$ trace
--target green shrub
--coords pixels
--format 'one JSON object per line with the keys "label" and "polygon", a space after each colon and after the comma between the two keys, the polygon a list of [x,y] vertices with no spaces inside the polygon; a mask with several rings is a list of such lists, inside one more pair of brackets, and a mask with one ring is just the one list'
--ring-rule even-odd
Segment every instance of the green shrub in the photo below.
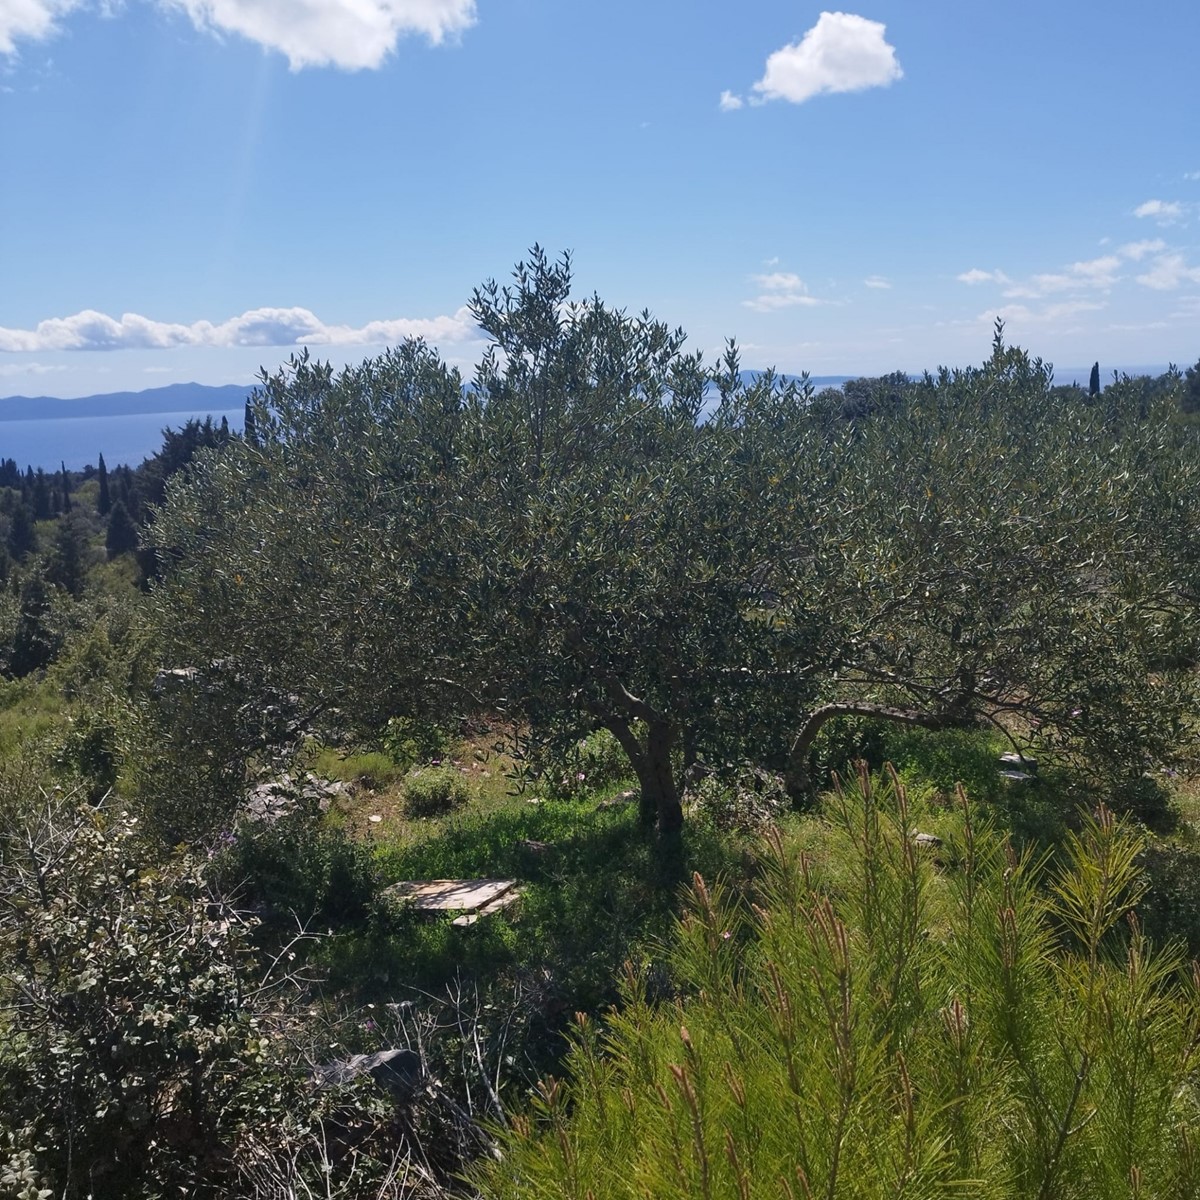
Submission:
{"label": "green shrub", "polygon": [[443,727],[432,722],[402,717],[394,717],[389,719],[379,740],[382,751],[398,766],[403,769],[445,757],[448,753],[452,742],[451,736]]}
{"label": "green shrub", "polygon": [[406,809],[412,817],[425,817],[443,815],[466,805],[471,798],[471,789],[466,779],[452,767],[430,767],[418,771],[408,776],[404,784],[404,800]]}
{"label": "green shrub", "polygon": [[1149,774],[1141,774],[1128,778],[1114,781],[1110,787],[1107,802],[1115,811],[1128,815],[1140,821],[1153,831],[1161,833],[1170,831],[1176,821],[1176,815],[1171,806],[1171,798],[1168,790],[1159,780]]}
{"label": "green shrub", "polygon": [[545,1080],[530,1113],[516,1115],[497,1160],[480,1169],[482,1190],[490,1197],[689,1200],[698,1196],[984,1197],[994,1200],[1132,1195],[1185,1197],[1200,1194],[1200,1161],[1193,1139],[1200,1115],[1195,1036],[1200,1010],[1198,982],[1174,953],[1154,951],[1129,913],[1145,886],[1137,865],[1141,836],[1103,809],[1066,842],[1061,869],[1016,853],[965,804],[957,831],[936,857],[913,844],[906,796],[896,777],[884,788],[865,777],[825,805],[826,855],[808,853],[775,836],[760,902],[745,907],[697,876],[673,955],[676,1003],[656,1002],[647,971],[629,967],[621,1006],[599,1023],[579,1017],[566,1080]]}
{"label": "green shrub", "polygon": [[68,718],[67,726],[52,754],[55,767],[69,778],[81,778],[91,801],[96,802],[115,788],[122,757],[119,726],[120,716],[115,698],[105,698],[94,703],[80,705],[73,716]]}
{"label": "green shrub", "polygon": [[219,839],[213,867],[215,880],[224,892],[237,894],[243,903],[249,902],[263,910],[267,919],[295,928],[295,924],[341,925],[361,920],[369,913],[379,890],[379,879],[369,847],[353,840],[343,831],[323,824],[319,816],[302,808],[270,823],[241,822],[236,831]]}
{"label": "green shrub", "polygon": [[239,1129],[259,1120],[271,1091],[287,1090],[284,1079],[263,1066],[272,1051],[264,1012],[252,1002],[250,925],[215,902],[206,885],[202,863],[185,857],[165,868],[144,859],[134,817],[50,803],[13,838],[0,886],[9,901],[0,918],[0,1125],[11,1131],[6,1153],[62,1196],[107,1198],[194,1193],[201,1177],[221,1174],[222,1150]]}
{"label": "green shrub", "polygon": [[757,767],[741,767],[734,770],[706,775],[688,794],[687,801],[694,815],[708,820],[719,830],[757,831],[777,820],[791,805],[783,780],[778,776]]}
{"label": "green shrub", "polygon": [[[251,942],[255,919],[230,907],[208,886],[206,861],[190,854],[163,862],[150,859],[133,816],[63,801],[26,806],[30,819],[7,830],[7,851],[0,855],[0,926],[0,1197],[10,1200],[156,1200],[170,1196],[207,1200],[276,1200],[280,1197],[443,1196],[428,1173],[429,1153],[408,1161],[418,1133],[397,1121],[396,1108],[369,1080],[327,1091],[313,1088],[308,1067],[339,1056],[341,1029],[321,1029],[284,952],[260,960]],[[405,1179],[424,1181],[414,1190]]]}
{"label": "green shrub", "polygon": [[834,773],[845,774],[857,761],[867,761],[873,770],[881,769],[888,756],[888,736],[894,732],[894,725],[877,718],[843,716],[826,722],[818,732],[809,755],[809,776],[815,786],[822,789],[831,786]]}
{"label": "green shrub", "polygon": [[1158,941],[1181,939],[1191,956],[1200,958],[1200,850],[1167,842],[1156,842],[1147,848],[1144,864],[1148,885],[1146,894],[1139,908],[1147,932]]}
{"label": "green shrub", "polygon": [[570,744],[565,751],[551,749],[538,764],[543,790],[556,798],[568,798],[605,789],[630,779],[633,772],[627,756],[614,735],[606,729],[599,729]]}

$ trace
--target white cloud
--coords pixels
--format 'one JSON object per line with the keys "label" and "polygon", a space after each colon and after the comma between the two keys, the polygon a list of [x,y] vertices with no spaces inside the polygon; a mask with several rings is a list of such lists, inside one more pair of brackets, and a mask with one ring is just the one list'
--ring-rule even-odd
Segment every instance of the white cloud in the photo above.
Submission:
{"label": "white cloud", "polygon": [[221,33],[234,33],[285,55],[293,71],[310,66],[334,66],[349,70],[378,67],[394,49],[400,35],[422,34],[435,45],[471,26],[475,20],[475,0],[158,0],[162,4],[184,10],[198,29]]}
{"label": "white cloud", "polygon": [[204,320],[189,324],[159,322],[130,312],[118,319],[90,309],[69,317],[44,320],[31,330],[0,328],[0,352],[39,353],[54,351],[141,349],[168,349],[184,346],[220,347],[289,346],[348,346],[393,344],[409,337],[421,337],[433,343],[468,341],[474,338],[477,330],[466,307],[447,317],[377,320],[360,327],[325,324],[308,309],[294,308],[257,308],[217,324]]}
{"label": "white cloud", "polygon": [[763,100],[785,99],[793,103],[802,103],[819,94],[852,92],[890,84],[903,76],[893,47],[884,40],[885,25],[857,15],[839,12],[822,12],[815,26],[806,32],[800,42],[787,45],[768,56],[764,77],[752,86]]}
{"label": "white cloud", "polygon": [[1154,290],[1173,290],[1185,282],[1192,283],[1200,283],[1200,267],[1188,267],[1181,253],[1173,253],[1158,256],[1147,273],[1137,276],[1137,282]]}
{"label": "white cloud", "polygon": [[1084,312],[1098,311],[1106,307],[1103,303],[1081,300],[1071,300],[1048,305],[1040,309],[1033,309],[1026,305],[1016,304],[1002,306],[979,314],[977,320],[986,325],[992,325],[998,316],[1008,325],[1020,328],[1027,328],[1058,324]]}
{"label": "white cloud", "polygon": [[753,281],[760,287],[766,290],[783,291],[807,290],[805,284],[798,275],[788,272],[774,272],[769,274],[760,274],[752,276]]}
{"label": "white cloud", "polygon": [[1176,201],[1164,201],[1157,199],[1151,199],[1138,206],[1134,211],[1134,216],[1140,218],[1153,218],[1160,224],[1170,224],[1181,219],[1183,212],[1183,207],[1181,203]]}
{"label": "white cloud", "polygon": [[735,111],[744,107],[744,102],[741,97],[728,90],[723,90],[720,96],[719,103],[719,107],[721,111]]}
{"label": "white cloud", "polygon": [[1006,284],[1010,282],[1009,278],[1001,270],[988,271],[977,268],[973,268],[956,276],[957,281],[970,285],[974,285],[985,282],[993,282],[1001,284]]}
{"label": "white cloud", "polygon": [[0,378],[24,375],[37,376],[61,372],[67,369],[65,365],[55,365],[36,362],[29,363],[19,362],[12,363],[0,363]]}
{"label": "white cloud", "polygon": [[886,290],[892,287],[891,283],[884,277],[877,275],[872,275],[864,280],[864,284],[867,288]]}
{"label": "white cloud", "polygon": [[1194,171],[1185,172],[1183,178],[1189,181],[1196,181],[1200,180],[1200,170]]}
{"label": "white cloud", "polygon": [[[400,37],[417,33],[436,45],[475,24],[476,0],[154,0],[161,7],[185,12],[197,29],[217,34],[235,34],[286,56],[293,71],[312,66],[333,66],[349,70],[379,67],[394,49]],[[114,0],[0,0],[0,54],[15,54],[18,39],[40,40],[56,33],[60,16],[91,2],[106,16],[112,16],[121,6]]]}
{"label": "white cloud", "polygon": [[1036,274],[1032,280],[1032,287],[1018,287],[1006,294],[1012,296],[1037,296],[1046,293],[1084,288],[1110,288],[1118,278],[1116,273],[1121,261],[1117,255],[1107,255],[1096,259],[1072,263],[1060,273]]}
{"label": "white cloud", "polygon": [[1161,239],[1148,239],[1125,244],[1119,248],[1119,252],[1122,256],[1135,261],[1139,261],[1147,255],[1160,252],[1166,248],[1166,243]]}
{"label": "white cloud", "polygon": [[40,40],[57,33],[57,20],[77,6],[82,0],[0,0],[0,54],[12,55],[16,53],[17,40]]}
{"label": "white cloud", "polygon": [[827,302],[808,295],[808,288],[799,276],[790,272],[773,272],[769,274],[758,274],[751,277],[760,290],[760,295],[742,302],[743,306],[759,312],[769,312],[797,306],[814,307]]}

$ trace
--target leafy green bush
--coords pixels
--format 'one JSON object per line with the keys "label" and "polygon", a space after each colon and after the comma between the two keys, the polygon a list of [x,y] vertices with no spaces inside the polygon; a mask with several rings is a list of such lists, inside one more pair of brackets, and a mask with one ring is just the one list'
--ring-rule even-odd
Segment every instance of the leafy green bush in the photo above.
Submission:
{"label": "leafy green bush", "polygon": [[1148,887],[1139,909],[1148,934],[1161,942],[1176,938],[1184,943],[1190,956],[1200,957],[1200,852],[1195,848],[1159,841],[1147,847],[1144,863]]}
{"label": "leafy green bush", "polygon": [[760,830],[776,820],[792,806],[783,781],[779,776],[757,767],[741,767],[733,771],[706,775],[688,794],[686,800],[695,815],[708,820],[718,829],[747,831]]}
{"label": "leafy green bush", "polygon": [[627,970],[623,1005],[602,1023],[580,1017],[566,1080],[545,1080],[531,1112],[514,1118],[500,1158],[479,1171],[486,1196],[530,1198],[756,1196],[1064,1198],[1125,1195],[1192,1196],[1200,1192],[1200,1160],[1193,1137],[1200,1114],[1195,1033],[1200,1017],[1200,977],[1184,972],[1178,954],[1153,950],[1130,913],[1145,886],[1137,865],[1141,836],[1102,808],[1066,845],[1061,867],[1051,875],[1044,859],[1018,855],[964,803],[957,833],[935,859],[912,840],[907,799],[896,777],[884,788],[866,777],[825,805],[826,854],[809,854],[776,835],[760,903],[745,907],[697,876],[673,957],[678,1003],[655,1002],[647,972],[633,965]]}
{"label": "leafy green bush", "polygon": [[399,767],[407,769],[417,764],[428,763],[446,756],[453,740],[445,728],[432,722],[403,717],[392,717],[387,722],[379,741],[382,751]]}
{"label": "leafy green bush", "polygon": [[7,1200],[131,1200],[186,1196],[198,1200],[282,1197],[443,1196],[425,1167],[430,1156],[409,1157],[416,1136],[385,1095],[367,1082],[318,1091],[309,1076],[309,1065],[335,1056],[337,1047],[312,1021],[299,979],[288,974],[286,952],[260,962],[251,942],[255,920],[225,904],[207,884],[207,862],[188,854],[163,863],[149,859],[135,817],[63,801],[45,803],[24,822],[8,828],[0,866],[0,1026],[0,1195]]}
{"label": "leafy green bush", "polygon": [[1142,774],[1117,780],[1110,785],[1107,803],[1117,812],[1128,815],[1140,821],[1150,829],[1160,833],[1169,831],[1176,822],[1177,817],[1171,805],[1169,792],[1159,779],[1147,774]]}
{"label": "leafy green bush", "polygon": [[54,766],[69,777],[82,779],[91,800],[95,803],[115,788],[122,757],[117,703],[111,697],[106,704],[102,700],[92,705],[82,705],[68,721],[67,727],[53,752]]}
{"label": "leafy green bush", "polygon": [[895,733],[895,726],[878,718],[844,716],[827,722],[818,732],[809,755],[809,776],[815,786],[822,788],[831,787],[834,773],[845,774],[855,762],[866,761],[874,770],[881,769],[888,756],[888,738]]}
{"label": "leafy green bush", "polygon": [[162,868],[145,860],[133,816],[50,803],[11,840],[0,885],[9,902],[0,916],[0,1122],[17,1141],[6,1149],[62,1196],[123,1197],[187,1193],[209,1172],[221,1175],[222,1148],[239,1129],[258,1120],[288,1082],[263,1066],[272,1053],[265,1013],[255,1005],[248,923],[217,903],[206,886],[202,863],[187,858]]}
{"label": "leafy green bush", "polygon": [[432,767],[419,770],[407,777],[404,784],[404,802],[408,813],[416,818],[443,815],[466,805],[471,797],[471,789],[467,780],[456,770],[450,767]]}
{"label": "leafy green bush", "polygon": [[366,918],[379,891],[378,874],[369,848],[355,841],[341,830],[324,825],[316,814],[300,809],[269,823],[242,822],[235,833],[219,839],[213,865],[214,877],[221,889],[261,908],[267,918],[295,928],[295,923],[344,924]]}

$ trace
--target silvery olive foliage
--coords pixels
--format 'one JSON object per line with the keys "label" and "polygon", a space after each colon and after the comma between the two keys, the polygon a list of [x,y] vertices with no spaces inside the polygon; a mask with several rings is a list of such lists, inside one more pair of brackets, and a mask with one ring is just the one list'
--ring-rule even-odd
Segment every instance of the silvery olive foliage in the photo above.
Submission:
{"label": "silvery olive foliage", "polygon": [[907,380],[892,376],[863,403],[839,408],[814,398],[807,382],[744,372],[734,345],[714,364],[687,350],[682,330],[571,296],[572,265],[535,249],[508,283],[477,288],[470,307],[489,344],[469,383],[417,341],[339,373],[302,355],[263,381],[253,402],[253,436],[204,461],[171,487],[152,534],[168,570],[155,607],[163,652],[176,665],[225,661],[264,695],[294,699],[298,722],[333,718],[379,730],[389,717],[483,710],[504,713],[524,732],[532,759],[558,761],[586,734],[602,728],[621,746],[640,785],[643,819],[670,833],[682,824],[681,774],[693,764],[755,761],[785,773],[794,800],[808,795],[814,740],[828,721],[866,716],[931,728],[1018,727],[1045,750],[1127,778],[1186,744],[1187,660],[1194,655],[1200,483],[1197,431],[1177,417],[1178,397],[1115,381],[1098,398],[1054,388],[1051,368],[997,336],[983,366]]}

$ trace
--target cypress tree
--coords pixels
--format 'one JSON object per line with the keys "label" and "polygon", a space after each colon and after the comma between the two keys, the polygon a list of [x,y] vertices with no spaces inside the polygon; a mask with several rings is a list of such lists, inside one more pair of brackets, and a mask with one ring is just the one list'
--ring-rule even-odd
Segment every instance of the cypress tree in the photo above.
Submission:
{"label": "cypress tree", "polygon": [[112,508],[112,503],[109,489],[107,469],[102,452],[99,457],[98,474],[98,511],[100,515],[107,516]]}
{"label": "cypress tree", "polygon": [[39,468],[33,481],[33,502],[35,519],[40,521],[49,519],[52,514],[52,508],[51,489],[43,469]]}
{"label": "cypress tree", "polygon": [[60,461],[60,475],[62,495],[62,512],[69,513],[72,507],[69,488],[69,477],[65,465],[65,461]]}
{"label": "cypress tree", "polygon": [[1182,400],[1182,408],[1184,412],[1192,413],[1200,412],[1200,361],[1197,361],[1196,365],[1187,369],[1185,376],[1185,388]]}
{"label": "cypress tree", "polygon": [[257,435],[253,410],[250,398],[247,398],[245,402],[244,415],[244,437],[247,443],[253,445],[257,445]]}
{"label": "cypress tree", "polygon": [[121,500],[117,500],[112,506],[106,534],[106,551],[110,560],[124,553],[136,550],[138,543],[138,531],[125,505]]}
{"label": "cypress tree", "polygon": [[1089,384],[1089,397],[1097,397],[1100,393],[1100,375],[1098,362],[1095,362],[1091,370]]}
{"label": "cypress tree", "polygon": [[51,599],[49,589],[40,574],[33,574],[21,588],[19,616],[13,638],[8,671],[18,679],[47,666],[55,654],[55,640],[48,627],[48,620],[51,610]]}
{"label": "cypress tree", "polygon": [[8,536],[8,550],[12,557],[19,562],[23,560],[38,547],[33,514],[26,503],[21,502],[13,509]]}

